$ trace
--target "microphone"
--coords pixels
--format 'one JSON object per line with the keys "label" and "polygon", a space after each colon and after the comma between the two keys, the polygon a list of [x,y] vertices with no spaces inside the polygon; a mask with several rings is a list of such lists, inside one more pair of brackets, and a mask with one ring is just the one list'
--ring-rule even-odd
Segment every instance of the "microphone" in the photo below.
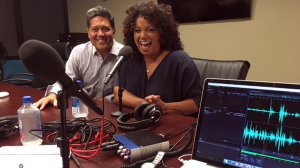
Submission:
{"label": "microphone", "polygon": [[106,77],[104,84],[107,84],[111,79],[119,68],[121,67],[122,63],[128,59],[132,54],[133,52],[131,47],[127,46],[124,47],[119,51],[118,58],[114,66],[111,70]]}
{"label": "microphone", "polygon": [[56,50],[48,44],[41,41],[35,40],[28,40],[21,45],[19,49],[19,55],[26,68],[33,74],[47,81],[54,82],[58,81],[62,86],[63,90],[67,92],[67,95],[77,97],[84,102],[87,106],[100,115],[104,112],[99,108],[97,106],[93,99],[88,96],[77,83],[70,78],[65,72],[65,66],[63,61]]}

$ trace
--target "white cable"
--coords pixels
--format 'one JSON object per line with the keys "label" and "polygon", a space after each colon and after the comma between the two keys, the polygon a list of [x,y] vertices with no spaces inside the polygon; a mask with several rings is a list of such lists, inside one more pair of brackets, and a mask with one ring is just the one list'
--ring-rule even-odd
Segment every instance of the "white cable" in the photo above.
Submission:
{"label": "white cable", "polygon": [[183,164],[187,161],[189,160],[184,160],[183,157],[190,156],[193,154],[185,154],[180,156],[179,155],[178,160]]}

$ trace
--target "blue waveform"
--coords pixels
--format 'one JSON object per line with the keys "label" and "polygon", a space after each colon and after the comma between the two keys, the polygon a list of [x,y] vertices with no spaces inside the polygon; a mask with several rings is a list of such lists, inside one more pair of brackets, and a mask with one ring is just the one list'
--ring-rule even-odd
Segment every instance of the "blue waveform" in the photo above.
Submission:
{"label": "blue waveform", "polygon": [[289,117],[300,118],[300,113],[289,113],[285,107],[285,105],[280,105],[280,108],[278,112],[273,109],[272,105],[272,101],[271,100],[270,106],[268,110],[262,109],[251,108],[247,108],[248,111],[252,111],[256,112],[267,113],[269,114],[268,119],[268,124],[269,122],[269,121],[272,115],[277,114],[279,115],[278,119],[280,124],[282,125],[283,122],[286,117]]}
{"label": "blue waveform", "polygon": [[283,147],[286,145],[300,144],[300,141],[299,141],[292,137],[292,132],[289,133],[291,134],[287,137],[286,132],[285,134],[282,130],[282,126],[279,126],[281,127],[277,129],[276,133],[272,132],[267,132],[266,129],[257,129],[257,126],[253,127],[252,124],[252,122],[250,122],[250,125],[246,124],[243,135],[244,143],[247,142],[249,145],[251,140],[252,141],[254,145],[256,143],[255,140],[263,141],[264,144],[266,141],[270,143],[273,142],[275,143],[275,147],[277,147],[277,151],[279,152],[281,147]]}

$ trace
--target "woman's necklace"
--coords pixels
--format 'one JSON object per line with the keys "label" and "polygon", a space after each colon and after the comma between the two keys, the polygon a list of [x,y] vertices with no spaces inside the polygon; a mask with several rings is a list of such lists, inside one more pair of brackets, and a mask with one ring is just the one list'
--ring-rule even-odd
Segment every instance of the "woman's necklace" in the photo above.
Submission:
{"label": "woman's necklace", "polygon": [[156,68],[163,58],[167,55],[168,51],[164,51],[160,53],[155,57],[155,58],[152,64],[152,67],[151,65],[149,66],[146,65],[146,72],[148,76],[151,75],[151,74]]}

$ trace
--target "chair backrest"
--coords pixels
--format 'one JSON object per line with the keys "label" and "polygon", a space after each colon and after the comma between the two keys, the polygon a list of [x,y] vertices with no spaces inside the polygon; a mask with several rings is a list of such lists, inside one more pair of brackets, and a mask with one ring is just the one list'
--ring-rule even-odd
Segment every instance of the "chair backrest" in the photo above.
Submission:
{"label": "chair backrest", "polygon": [[247,74],[250,67],[250,63],[248,61],[244,60],[215,60],[196,58],[192,58],[195,63],[201,76],[203,81],[202,80],[202,84],[206,78],[218,78],[235,79],[239,79],[243,80],[246,79]]}
{"label": "chair backrest", "polygon": [[13,84],[13,85],[24,86],[35,88],[41,90],[46,90],[47,86],[54,83],[51,82],[51,83],[40,78],[30,73],[14,73],[9,75],[4,79],[5,80],[0,81],[0,83]]}
{"label": "chair backrest", "polygon": [[28,86],[28,87],[32,86],[32,80],[34,76],[30,73],[22,72],[20,73],[14,73],[9,75],[4,79],[0,82],[3,83],[11,84],[21,86]]}
{"label": "chair backrest", "polygon": [[7,51],[5,47],[0,40],[0,80],[1,82],[4,78],[4,71],[3,66],[5,63],[5,57],[7,53]]}
{"label": "chair backrest", "polygon": [[4,78],[4,70],[0,59],[0,80],[1,82]]}
{"label": "chair backrest", "polygon": [[54,42],[50,43],[47,43],[51,46],[57,51],[65,63],[68,60],[70,53],[72,49],[69,42]]}

